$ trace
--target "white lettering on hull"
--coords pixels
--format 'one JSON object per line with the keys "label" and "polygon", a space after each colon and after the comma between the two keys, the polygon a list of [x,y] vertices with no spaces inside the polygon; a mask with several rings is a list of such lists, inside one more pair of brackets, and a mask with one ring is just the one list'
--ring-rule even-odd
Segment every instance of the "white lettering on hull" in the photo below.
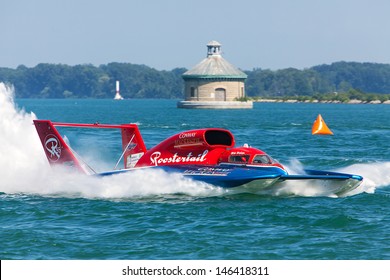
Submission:
{"label": "white lettering on hull", "polygon": [[161,152],[157,151],[151,154],[150,159],[152,164],[156,166],[161,165],[159,164],[178,163],[196,163],[203,162],[206,160],[206,156],[208,152],[208,150],[204,150],[203,153],[196,155],[198,156],[193,156],[191,152],[186,155],[188,156],[178,156],[176,152],[172,157],[162,157],[161,159]]}

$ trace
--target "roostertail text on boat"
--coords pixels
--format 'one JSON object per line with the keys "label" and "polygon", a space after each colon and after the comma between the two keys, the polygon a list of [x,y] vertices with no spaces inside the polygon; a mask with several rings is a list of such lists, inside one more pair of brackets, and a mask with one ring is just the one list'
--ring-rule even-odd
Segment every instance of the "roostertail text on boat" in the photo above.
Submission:
{"label": "roostertail text on boat", "polygon": [[[131,172],[140,168],[161,169],[167,172],[179,173],[186,177],[224,188],[235,188],[243,192],[265,194],[291,181],[297,184],[305,183],[305,187],[314,187],[326,189],[326,193],[331,193],[337,196],[343,196],[360,185],[363,180],[362,176],[335,172],[315,170],[304,170],[303,174],[288,174],[287,169],[262,150],[245,145],[241,147],[236,147],[234,137],[229,130],[218,128],[208,128],[185,131],[170,137],[150,149],[146,148],[137,124],[123,124],[119,125],[103,124],[83,124],[52,122],[48,120],[34,120],[34,124],[38,133],[48,160],[51,165],[65,165],[86,174],[98,176],[110,176],[126,172]],[[100,173],[91,172],[88,167],[63,139],[56,127],[71,127],[101,129],[119,129],[121,133],[122,154],[117,165],[123,160],[124,168],[119,170],[115,167],[112,171]]]}

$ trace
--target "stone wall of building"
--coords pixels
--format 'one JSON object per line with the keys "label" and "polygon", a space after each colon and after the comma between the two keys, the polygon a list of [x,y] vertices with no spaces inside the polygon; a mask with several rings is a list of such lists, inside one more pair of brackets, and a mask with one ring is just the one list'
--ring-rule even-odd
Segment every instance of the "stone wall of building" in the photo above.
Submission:
{"label": "stone wall of building", "polygon": [[237,99],[245,96],[245,85],[243,81],[237,80],[225,80],[221,79],[217,80],[203,79],[192,79],[185,81],[185,100],[190,101],[233,101]]}

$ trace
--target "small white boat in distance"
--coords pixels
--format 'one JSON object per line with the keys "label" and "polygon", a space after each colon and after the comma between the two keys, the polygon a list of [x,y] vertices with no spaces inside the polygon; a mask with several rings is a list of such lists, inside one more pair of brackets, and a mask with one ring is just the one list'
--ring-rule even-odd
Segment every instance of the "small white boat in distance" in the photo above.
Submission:
{"label": "small white boat in distance", "polygon": [[125,99],[120,95],[119,85],[119,81],[116,81],[116,93],[114,99],[115,100],[121,100]]}

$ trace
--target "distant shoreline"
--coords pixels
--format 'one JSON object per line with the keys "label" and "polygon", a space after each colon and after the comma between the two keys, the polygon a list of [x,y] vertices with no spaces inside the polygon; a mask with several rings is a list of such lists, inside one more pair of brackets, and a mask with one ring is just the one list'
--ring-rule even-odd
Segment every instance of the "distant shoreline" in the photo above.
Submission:
{"label": "distant shoreline", "polygon": [[354,99],[347,102],[342,102],[338,100],[322,100],[322,101],[314,99],[315,100],[309,100],[301,101],[297,99],[274,99],[268,98],[266,99],[250,99],[251,101],[261,103],[313,103],[334,104],[389,104],[390,106],[390,100],[387,100],[383,102],[379,100],[366,101]]}

